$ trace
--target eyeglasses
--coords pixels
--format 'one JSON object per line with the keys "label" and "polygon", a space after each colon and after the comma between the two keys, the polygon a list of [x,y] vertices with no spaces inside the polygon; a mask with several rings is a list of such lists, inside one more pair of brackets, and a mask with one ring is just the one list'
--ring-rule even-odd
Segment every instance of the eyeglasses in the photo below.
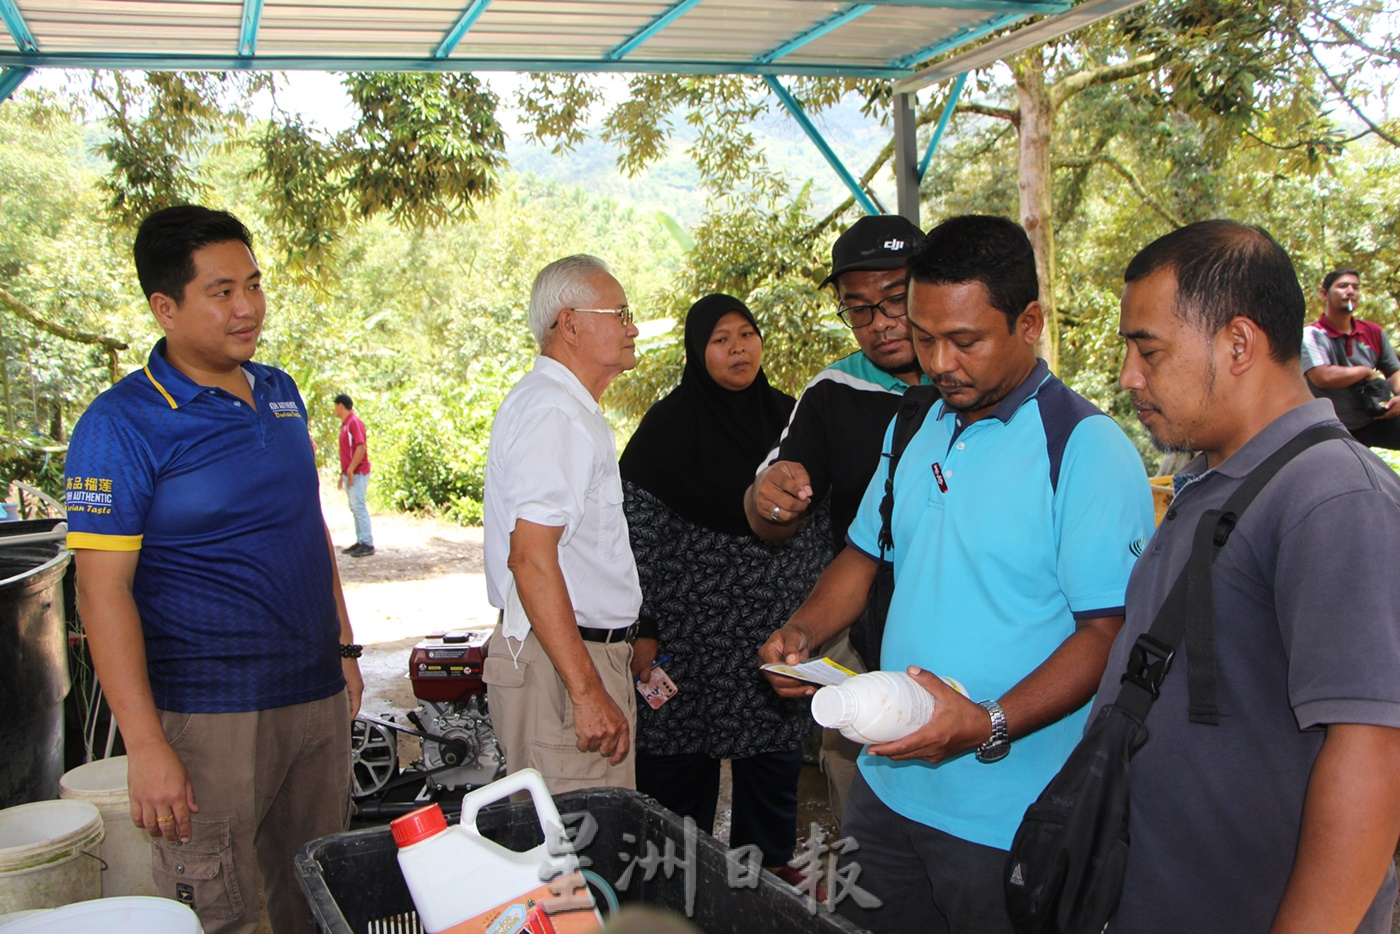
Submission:
{"label": "eyeglasses", "polygon": [[[632,324],[634,319],[634,312],[630,307],[625,306],[619,309],[593,308],[569,308],[565,310],[576,312],[606,314],[618,316],[622,326],[626,328]],[[557,320],[550,325],[551,330],[557,326]]]}
{"label": "eyeglasses", "polygon": [[904,317],[907,313],[906,303],[907,293],[903,293],[886,298],[877,303],[853,306],[839,306],[837,312],[841,320],[851,329],[857,329],[870,325],[873,321],[877,310],[889,318]]}

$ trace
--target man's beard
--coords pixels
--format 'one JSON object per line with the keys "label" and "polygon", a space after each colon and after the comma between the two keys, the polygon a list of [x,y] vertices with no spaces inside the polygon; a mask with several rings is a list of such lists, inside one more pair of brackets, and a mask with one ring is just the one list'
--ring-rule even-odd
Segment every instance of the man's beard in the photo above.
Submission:
{"label": "man's beard", "polygon": [[[951,401],[943,391],[944,386],[935,381],[935,385],[943,395],[943,402],[946,407],[958,412],[975,412],[992,408],[1008,396],[1013,391],[1015,387],[1004,388],[1000,387],[978,395],[970,402],[961,404]],[[962,383],[948,383],[948,388],[969,388],[970,384]]]}
{"label": "man's beard", "polygon": [[[1160,438],[1149,430],[1149,435],[1154,448],[1162,453],[1174,453],[1193,454],[1201,450],[1198,444],[1188,435],[1184,433],[1175,438]],[[1204,392],[1206,404],[1212,400],[1217,371],[1214,359],[1208,355]],[[1141,398],[1135,391],[1130,394],[1135,408],[1139,407]],[[1160,414],[1162,410],[1155,406],[1148,406]]]}
{"label": "man's beard", "polygon": [[893,366],[887,366],[875,361],[867,356],[878,369],[888,374],[896,377],[906,375],[913,373],[921,373],[921,369],[917,357],[910,359],[907,363]]}

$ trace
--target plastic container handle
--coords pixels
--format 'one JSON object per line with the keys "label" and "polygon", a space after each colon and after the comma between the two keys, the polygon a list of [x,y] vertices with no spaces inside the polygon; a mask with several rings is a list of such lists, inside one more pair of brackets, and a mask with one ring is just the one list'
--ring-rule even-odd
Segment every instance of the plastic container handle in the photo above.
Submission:
{"label": "plastic container handle", "polygon": [[529,793],[538,817],[550,819],[557,827],[562,827],[562,821],[541,773],[533,769],[524,769],[491,783],[478,791],[470,793],[463,799],[460,822],[463,827],[470,827],[472,831],[479,834],[476,825],[476,818],[482,808],[507,798],[516,792],[525,791]]}
{"label": "plastic container handle", "polygon": [[578,868],[578,861],[564,831],[563,823],[542,775],[535,769],[522,769],[465,796],[459,821],[461,830],[478,839],[482,845],[507,852],[512,852],[481,834],[476,824],[476,818],[482,808],[507,798],[518,791],[529,792],[545,841],[541,846],[527,852],[540,853],[542,858],[559,872],[569,872]]}

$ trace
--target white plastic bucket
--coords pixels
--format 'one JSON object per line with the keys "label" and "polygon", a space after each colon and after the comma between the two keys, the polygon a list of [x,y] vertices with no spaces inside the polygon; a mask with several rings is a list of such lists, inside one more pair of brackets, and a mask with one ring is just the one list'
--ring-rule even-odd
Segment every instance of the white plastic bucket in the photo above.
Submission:
{"label": "white plastic bucket", "polygon": [[101,875],[100,847],[104,832],[102,816],[96,805],[81,801],[56,800],[30,803],[0,810],[0,914],[38,908],[53,908],[101,896]]}
{"label": "white plastic bucket", "polygon": [[151,868],[151,838],[149,833],[133,824],[130,817],[127,777],[127,756],[118,756],[89,763],[71,770],[63,775],[60,784],[60,798],[85,801],[96,806],[102,814],[105,830],[101,856],[108,866],[102,875],[102,897],[157,895]]}
{"label": "white plastic bucket", "polygon": [[194,912],[188,907],[173,900],[151,897],[118,897],[86,901],[39,913],[6,924],[4,918],[0,918],[0,930],[7,934],[123,934],[202,934],[203,930]]}

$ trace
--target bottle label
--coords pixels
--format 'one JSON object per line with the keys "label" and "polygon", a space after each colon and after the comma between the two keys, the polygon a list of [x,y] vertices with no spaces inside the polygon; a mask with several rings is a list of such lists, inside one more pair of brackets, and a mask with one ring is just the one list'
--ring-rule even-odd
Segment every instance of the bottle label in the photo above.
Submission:
{"label": "bottle label", "polygon": [[596,934],[603,925],[581,873],[573,872],[561,876],[555,880],[478,915],[455,924],[433,934]]}

